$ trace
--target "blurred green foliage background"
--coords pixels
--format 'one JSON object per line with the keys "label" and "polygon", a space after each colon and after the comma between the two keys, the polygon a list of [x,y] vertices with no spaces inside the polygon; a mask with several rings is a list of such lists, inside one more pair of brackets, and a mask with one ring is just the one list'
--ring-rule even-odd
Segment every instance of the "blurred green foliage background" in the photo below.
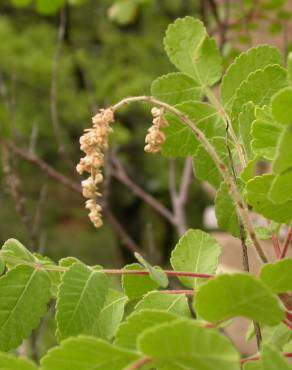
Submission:
{"label": "blurred green foliage background", "polygon": [[[35,0],[1,0],[0,8],[0,137],[12,140],[16,146],[40,158],[75,182],[81,181],[73,169],[80,156],[78,139],[84,128],[90,126],[91,116],[99,108],[113,103],[126,96],[149,94],[152,80],[173,70],[163,51],[163,35],[168,24],[178,17],[188,15],[203,19],[212,35],[216,37],[224,55],[226,67],[237,53],[251,44],[253,35],[260,27],[259,19],[266,22],[267,35],[283,35],[285,27],[291,16],[285,7],[287,1],[279,0],[250,1],[166,0]],[[78,257],[89,263],[115,267],[130,261],[132,257],[106,217],[104,226],[97,231],[89,222],[82,197],[50,178],[31,163],[13,156],[12,165],[20,182],[19,189],[24,198],[27,216],[35,227],[37,249],[55,259],[70,255]],[[111,146],[128,174],[135,182],[167,207],[171,208],[169,193],[169,160],[157,155],[146,155],[143,151],[143,140],[151,119],[148,109],[141,104],[121,111],[114,126]],[[132,238],[154,261],[164,263],[177,239],[177,230],[116,179],[109,171],[108,178],[107,200],[109,208]],[[2,172],[1,177],[0,204],[0,241],[4,242],[9,236],[17,238],[27,245],[31,245],[30,236],[10,194]],[[186,208],[188,224],[192,227],[202,227],[202,215],[205,208],[212,200],[195,179],[192,185]],[[231,20],[228,26],[232,32],[227,39],[223,39],[223,21],[228,15]],[[183,163],[176,161],[178,184],[181,175]],[[56,119],[60,128],[57,134],[53,124]],[[65,150],[60,154],[60,145]],[[285,47],[290,48],[286,39]]]}

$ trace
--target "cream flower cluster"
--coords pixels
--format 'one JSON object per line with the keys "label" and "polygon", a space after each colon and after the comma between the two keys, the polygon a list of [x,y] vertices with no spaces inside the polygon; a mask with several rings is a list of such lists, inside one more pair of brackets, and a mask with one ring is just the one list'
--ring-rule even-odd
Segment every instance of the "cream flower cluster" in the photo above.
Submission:
{"label": "cream flower cluster", "polygon": [[81,183],[83,196],[86,198],[86,207],[89,211],[89,217],[94,226],[98,227],[102,226],[101,206],[97,203],[97,199],[102,194],[98,191],[98,187],[103,181],[102,169],[104,165],[104,155],[108,147],[108,136],[112,129],[109,124],[114,121],[114,115],[112,109],[102,109],[92,118],[93,128],[85,129],[83,134],[80,139],[80,149],[86,154],[85,157],[81,158],[79,163],[76,168],[77,172],[82,175],[85,172],[91,175]]}
{"label": "cream flower cluster", "polygon": [[161,129],[168,126],[168,124],[166,120],[165,120],[163,116],[164,112],[164,109],[162,108],[153,107],[151,111],[153,118],[152,122],[152,126],[148,129],[148,134],[146,135],[145,142],[146,144],[144,148],[145,152],[151,153],[155,153],[160,151],[161,147],[165,140],[165,136]]}

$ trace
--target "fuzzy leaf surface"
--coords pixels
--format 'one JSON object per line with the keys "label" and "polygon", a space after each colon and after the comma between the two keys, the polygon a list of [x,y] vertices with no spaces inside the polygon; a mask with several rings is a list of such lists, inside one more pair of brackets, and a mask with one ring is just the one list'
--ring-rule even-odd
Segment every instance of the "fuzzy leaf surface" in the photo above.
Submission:
{"label": "fuzzy leaf surface", "polygon": [[236,96],[233,103],[232,108],[232,117],[234,125],[234,128],[237,132],[238,128],[236,123],[243,106],[249,101],[253,102],[257,106],[263,106],[269,104],[271,97],[277,92],[283,88],[287,86],[287,75],[286,70],[282,67],[278,65],[268,65],[265,69],[261,70],[251,73],[245,81],[239,87],[236,92]]}
{"label": "fuzzy leaf surface", "polygon": [[128,351],[122,348],[117,347],[103,340],[85,336],[80,336],[73,338],[69,338],[63,341],[59,347],[56,347],[50,350],[46,356],[41,359],[41,370],[71,370],[75,369],[82,370],[122,370],[140,357],[136,353]]}
{"label": "fuzzy leaf surface", "polygon": [[[181,122],[175,115],[167,113],[165,116],[169,125],[163,130],[166,136],[166,140],[162,146],[162,154],[168,157],[183,157],[195,154],[200,143],[190,128]],[[200,130],[202,130],[208,138],[212,138],[215,136],[224,137],[225,133],[225,127],[222,119],[215,108],[208,104],[203,102],[189,101],[176,106],[176,108],[188,116]]]}
{"label": "fuzzy leaf surface", "polygon": [[201,86],[212,85],[221,77],[222,70],[220,54],[216,46],[215,40],[208,37],[204,26],[202,22],[191,17],[184,17],[186,18],[178,19],[168,27],[164,41],[165,50],[170,60],[179,70],[195,79]]}
{"label": "fuzzy leaf surface", "polygon": [[284,125],[287,125],[292,124],[292,88],[288,87],[280,91],[273,97],[272,102],[272,112],[274,116],[277,121]]}
{"label": "fuzzy leaf surface", "polygon": [[292,201],[290,200],[284,203],[279,204],[275,205],[269,197],[269,192],[272,184],[275,177],[274,175],[267,174],[262,176],[257,176],[247,182],[246,189],[246,197],[247,201],[253,208],[257,212],[267,218],[274,221],[281,223],[289,223],[292,218]]}
{"label": "fuzzy leaf surface", "polygon": [[[209,154],[206,150],[204,146],[200,145],[197,150],[193,158],[193,163],[195,175],[197,178],[203,181],[208,181],[215,189],[219,188],[223,178],[212,158],[211,158]],[[214,137],[210,141],[219,156],[224,163],[228,166],[229,160],[228,151],[226,146],[226,142],[225,138],[218,137]]]}
{"label": "fuzzy leaf surface", "polygon": [[32,362],[26,359],[21,357],[17,357],[7,353],[1,352],[0,353],[0,370],[36,370],[38,369],[36,365]]}
{"label": "fuzzy leaf surface", "polygon": [[40,270],[36,270],[29,266],[20,265],[8,271],[5,275],[0,278],[0,350],[7,351],[15,348],[22,343],[23,339],[26,339],[37,326],[46,312],[47,305],[51,297],[50,289],[51,285],[50,279],[47,272]]}
{"label": "fuzzy leaf surface", "polygon": [[[190,229],[182,236],[172,252],[171,259],[171,265],[175,271],[187,271],[195,273],[202,273],[211,274],[215,273],[218,265],[218,259],[221,253],[221,247],[217,241],[209,234],[201,230],[196,230]],[[194,289],[206,281],[205,279],[183,277],[179,277],[180,281],[186,286]]]}
{"label": "fuzzy leaf surface", "polygon": [[224,104],[227,108],[231,107],[237,89],[243,81],[247,79],[250,73],[254,72],[259,69],[262,69],[269,65],[274,64],[282,64],[281,56],[277,48],[266,45],[261,45],[250,49],[246,52],[240,54],[229,67],[226,72],[222,80],[221,89],[221,97]]}
{"label": "fuzzy leaf surface", "polygon": [[172,73],[165,75],[158,78],[152,83],[151,90],[151,94],[157,99],[167,103],[171,105],[176,105],[188,101],[193,101],[200,100],[201,94],[201,87],[198,82],[193,79],[187,75],[183,73]]}
{"label": "fuzzy leaf surface", "polygon": [[147,329],[160,324],[165,323],[172,321],[178,320],[180,317],[172,313],[160,310],[152,309],[144,309],[137,312],[133,312],[127,319],[126,321],[121,324],[118,330],[116,337],[115,344],[119,346],[124,347],[131,349],[136,349],[137,345],[137,339],[140,334]]}
{"label": "fuzzy leaf surface", "polygon": [[[159,287],[159,284],[155,281],[151,279],[148,275],[128,275],[126,274],[122,276],[122,285],[125,293],[127,297],[131,300],[136,299],[141,297],[145,294],[150,291],[155,290]],[[137,263],[133,263],[124,267],[124,269],[129,270],[144,270],[146,269]]]}
{"label": "fuzzy leaf surface", "polygon": [[[222,182],[218,191],[217,192],[215,200],[215,212],[217,220],[218,226],[223,230],[228,231],[235,237],[240,237],[240,225],[237,212],[236,207],[228,191],[226,184]],[[242,184],[239,184],[239,189],[242,190]]]}
{"label": "fuzzy leaf surface", "polygon": [[282,293],[292,291],[292,259],[284,259],[273,263],[265,264],[261,269],[259,277],[266,285],[270,289],[275,293]]}
{"label": "fuzzy leaf surface", "polygon": [[125,306],[128,300],[128,298],[122,293],[118,291],[113,289],[109,289],[106,298],[104,306],[100,312],[98,319],[96,322],[94,331],[92,332],[96,335],[107,340],[111,340],[115,334],[118,327],[123,318]]}
{"label": "fuzzy leaf surface", "polygon": [[95,324],[100,312],[104,305],[108,289],[108,284],[107,277],[102,273],[93,270],[81,263],[75,263],[62,275],[62,282],[60,286],[57,299],[56,311],[57,331],[60,339],[80,334],[92,334]]}
{"label": "fuzzy leaf surface", "polygon": [[198,326],[194,320],[181,320],[179,321],[160,325],[146,331],[138,338],[138,347],[145,355],[154,359],[154,365],[160,369],[183,370],[189,369],[208,370],[239,370],[239,354],[228,339],[217,332],[206,329]]}
{"label": "fuzzy leaf surface", "polygon": [[137,304],[135,308],[135,313],[143,309],[156,309],[165,311],[182,316],[186,317],[190,317],[190,312],[187,299],[184,295],[178,294],[167,294],[159,292],[150,292],[145,295],[141,301]]}
{"label": "fuzzy leaf surface", "polygon": [[270,326],[276,325],[284,319],[284,312],[276,296],[274,296],[268,288],[258,280],[250,275],[238,273],[236,274],[223,274],[211,280],[200,288],[196,296],[195,303],[195,309],[202,318],[213,323],[220,321],[229,319],[236,316],[241,316],[249,318]]}
{"label": "fuzzy leaf surface", "polygon": [[276,370],[274,369],[281,370],[292,370],[292,365],[290,365],[284,357],[276,350],[271,346],[266,344],[264,344],[262,350],[262,360],[263,370]]}

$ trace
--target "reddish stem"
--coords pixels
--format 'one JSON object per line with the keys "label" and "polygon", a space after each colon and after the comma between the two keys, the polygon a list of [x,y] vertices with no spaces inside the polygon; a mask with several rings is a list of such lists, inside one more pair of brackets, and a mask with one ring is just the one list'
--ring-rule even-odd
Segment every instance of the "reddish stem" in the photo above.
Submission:
{"label": "reddish stem", "polygon": [[194,296],[192,295],[196,292],[193,290],[163,290],[159,291],[160,293],[173,294],[182,294],[190,296]]}
{"label": "reddish stem", "polygon": [[283,322],[291,331],[292,329],[292,324],[288,319],[284,319]]}
{"label": "reddish stem", "polygon": [[[243,364],[247,362],[256,361],[260,359],[262,357],[258,355],[255,356],[249,357],[248,358],[244,358],[240,360],[240,363]],[[282,353],[283,356],[288,358],[292,358],[292,352],[288,352],[290,353]]]}
{"label": "reddish stem", "polygon": [[279,240],[276,234],[272,234],[271,238],[276,258],[279,259],[281,255],[281,250],[279,242]]}
{"label": "reddish stem", "polygon": [[135,370],[139,369],[143,366],[151,362],[153,360],[149,357],[144,357],[139,359],[133,363],[128,367],[127,366],[126,370]]}
{"label": "reddish stem", "polygon": [[[119,275],[147,275],[151,274],[147,271],[139,270],[108,269],[104,269],[100,271],[106,273],[104,274]],[[176,271],[164,270],[167,276],[180,276],[198,278],[203,278],[207,279],[214,278],[214,275],[209,274],[199,273],[186,272]]]}
{"label": "reddish stem", "polygon": [[286,257],[288,250],[289,245],[292,238],[292,226],[291,226],[288,231],[288,233],[283,245],[283,248],[279,258],[282,259]]}

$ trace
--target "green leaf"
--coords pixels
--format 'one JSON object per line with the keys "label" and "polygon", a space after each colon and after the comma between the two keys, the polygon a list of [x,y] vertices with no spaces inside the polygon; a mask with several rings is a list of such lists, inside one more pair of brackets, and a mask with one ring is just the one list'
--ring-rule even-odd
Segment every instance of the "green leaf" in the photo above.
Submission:
{"label": "green leaf", "polygon": [[252,159],[253,158],[253,154],[251,146],[251,141],[250,139],[252,122],[255,120],[255,105],[251,102],[247,102],[242,108],[242,113],[241,111],[238,118],[239,124],[239,132],[240,138],[244,148],[246,155],[248,159]]}
{"label": "green leaf", "polygon": [[5,272],[5,268],[6,266],[4,261],[0,256],[0,276]]}
{"label": "green leaf", "polygon": [[263,370],[292,370],[292,367],[280,353],[271,346],[266,344],[264,344],[262,350],[262,358]]}
{"label": "green leaf", "polygon": [[[186,157],[184,156],[195,154],[200,143],[192,131],[175,116],[169,113],[165,115],[169,126],[164,129],[166,139],[162,147],[162,154],[168,157]],[[225,136],[225,125],[222,118],[214,107],[206,103],[191,101],[177,105],[176,108],[188,116],[200,130],[202,130],[208,138],[212,138],[215,136]]]}
{"label": "green leaf", "polygon": [[234,203],[231,197],[230,197],[227,185],[223,182],[222,182],[218,191],[217,192],[215,200],[215,212],[217,220],[218,226],[223,230],[228,231],[235,237],[240,238],[240,226],[237,211]]}
{"label": "green leaf", "polygon": [[277,48],[266,45],[260,45],[250,49],[247,52],[241,53],[229,67],[226,72],[222,80],[221,89],[221,98],[226,108],[230,108],[236,95],[236,91],[243,81],[245,81],[251,73],[259,69],[262,69],[267,66],[273,64],[282,64],[280,52]]}
{"label": "green leaf", "polygon": [[283,319],[285,315],[277,297],[273,295],[267,287],[258,280],[252,276],[247,274],[238,273],[230,275],[224,274],[213,279],[201,287],[196,296],[195,303],[195,310],[202,318],[210,322],[215,323],[219,321],[226,320],[236,316],[243,316],[267,325],[273,326],[279,324]]}
{"label": "green leaf", "polygon": [[292,124],[292,108],[291,104],[292,98],[292,87],[288,87],[284,89],[275,94],[272,100],[272,112],[276,120],[280,123],[284,125]]}
{"label": "green leaf", "polygon": [[179,316],[172,314],[172,313],[155,309],[143,309],[128,316],[127,320],[121,324],[116,335],[115,344],[119,346],[128,348],[129,349],[136,349],[137,345],[137,339],[139,335],[147,329],[163,323],[174,321],[179,319]]}
{"label": "green leaf", "polygon": [[166,288],[167,287],[169,283],[168,278],[165,272],[158,267],[154,267],[147,262],[139,253],[135,252],[134,254],[136,259],[140,262],[149,273],[150,278],[162,287]]}
{"label": "green leaf", "polygon": [[[208,181],[215,189],[219,188],[223,178],[216,165],[203,145],[200,145],[197,150],[195,155],[193,161],[195,176],[199,179],[203,181]],[[229,157],[225,138],[214,137],[210,142],[223,162],[228,166],[229,162]]]}
{"label": "green leaf", "polygon": [[122,370],[140,357],[136,353],[114,346],[103,340],[94,338],[92,337],[80,336],[73,338],[69,338],[63,341],[59,347],[51,349],[45,357],[41,361],[41,370],[71,370],[75,369],[82,370]]}
{"label": "green leaf", "polygon": [[202,86],[212,85],[220,79],[222,67],[221,66],[221,57],[216,45],[215,41],[207,36],[206,30],[202,22],[191,17],[186,17],[182,19],[178,19],[168,27],[164,41],[165,50],[170,60],[179,70],[195,79]]}
{"label": "green leaf", "polygon": [[274,202],[277,203],[283,203],[292,200],[292,166],[291,169],[286,172],[282,174],[276,175],[273,181],[272,182],[269,194],[270,199]]}
{"label": "green leaf", "polygon": [[1,352],[0,353],[0,370],[37,370],[37,366],[32,362],[24,358],[18,357],[13,356],[13,355]]}
{"label": "green leaf", "polygon": [[273,164],[273,172],[279,174],[285,172],[283,171],[291,170],[292,168],[292,125],[289,125],[283,132],[279,140],[279,141],[276,158]]}
{"label": "green leaf", "polygon": [[157,99],[165,102],[171,105],[175,105],[183,102],[190,101],[200,100],[201,96],[201,88],[199,84],[195,80],[191,78],[187,75],[183,73],[169,73],[158,78],[152,83],[151,90],[151,94]]}
{"label": "green leaf", "polygon": [[113,289],[109,289],[106,298],[104,306],[100,312],[99,317],[93,330],[93,333],[98,336],[107,340],[111,340],[115,334],[118,327],[123,318],[124,313],[124,309],[128,299],[125,295],[118,291]]}
{"label": "green leaf", "polygon": [[23,261],[36,263],[36,259],[31,252],[28,251],[18,240],[14,239],[8,239],[4,244],[2,247],[1,254],[4,261],[6,265],[10,268],[12,268],[18,265],[23,263]]}
{"label": "green leaf", "polygon": [[257,212],[267,218],[280,223],[289,223],[292,218],[292,201],[287,201],[286,203],[276,204],[271,201],[268,195],[273,181],[275,177],[274,175],[267,174],[262,176],[257,176],[247,182],[246,189],[246,197],[247,201],[253,208]]}
{"label": "green leaf", "polygon": [[282,293],[292,291],[292,259],[283,259],[285,260],[278,261],[274,263],[265,264],[261,269],[259,277],[266,285],[270,289],[275,293]]}
{"label": "green leaf", "polygon": [[[126,274],[122,276],[122,285],[125,293],[130,300],[136,299],[142,297],[146,293],[150,291],[155,290],[159,287],[159,284],[146,275],[128,275]],[[125,270],[145,270],[141,265],[137,263],[133,263],[124,267]]]}
{"label": "green leaf", "polygon": [[0,350],[8,351],[15,348],[22,343],[23,339],[27,338],[30,334],[38,325],[41,319],[46,312],[47,304],[51,298],[50,289],[51,284],[49,276],[47,272],[40,270],[36,270],[29,266],[17,266],[6,274],[0,278]]}
{"label": "green leaf", "polygon": [[262,335],[264,344],[265,343],[270,344],[274,346],[279,350],[283,349],[284,345],[292,340],[292,333],[290,329],[285,325],[282,322],[280,325],[273,327],[265,327],[261,328]]}
{"label": "green leaf", "polygon": [[[202,273],[211,274],[215,273],[218,265],[218,259],[221,253],[221,247],[217,241],[209,234],[203,231],[190,229],[182,236],[172,252],[171,259],[171,264],[174,270],[179,271],[186,271],[196,273]],[[207,280],[194,278],[180,277],[181,282],[188,287],[192,288],[196,288]]]}
{"label": "green leaf", "polygon": [[273,118],[268,107],[264,107],[261,109],[256,109],[256,115],[257,119],[252,123],[251,134],[252,139],[251,142],[251,146],[253,151],[258,157],[262,157],[268,160],[273,160],[275,156],[277,145],[278,140],[281,133],[281,128],[277,122]]}
{"label": "green leaf", "polygon": [[56,13],[65,3],[65,0],[37,0],[36,4],[36,8],[39,13],[48,15]]}
{"label": "green leaf", "polygon": [[254,362],[248,362],[243,365],[243,370],[263,370],[262,363],[261,361],[256,361]]}
{"label": "green leaf", "polygon": [[190,312],[187,299],[184,295],[180,294],[167,294],[159,292],[148,292],[143,298],[135,307],[135,312],[146,309],[154,309],[161,310],[176,314],[181,316],[188,317],[190,316]]}
{"label": "green leaf", "polygon": [[108,289],[108,284],[107,277],[102,273],[95,271],[80,263],[75,263],[62,275],[62,282],[59,288],[56,307],[57,332],[60,339],[80,334],[92,334],[95,322],[98,318],[100,312],[104,305]]}
{"label": "green leaf", "polygon": [[245,183],[254,177],[256,172],[256,167],[259,160],[256,156],[255,158],[249,161],[240,174],[240,180],[241,180]]}
{"label": "green leaf", "polygon": [[283,88],[287,86],[287,75],[286,70],[282,67],[278,65],[268,65],[265,69],[261,70],[251,73],[248,77],[240,86],[236,91],[236,96],[233,103],[232,108],[232,121],[234,125],[234,128],[237,132],[237,125],[236,123],[243,106],[249,101],[253,102],[257,106],[263,106],[269,104],[271,97],[278,91]]}
{"label": "green leaf", "polygon": [[269,196],[272,201],[276,203],[283,203],[292,200],[292,188],[291,184],[292,178],[292,125],[289,125],[283,132],[279,140],[276,157],[273,164],[273,171],[277,174],[274,179],[271,185]]}
{"label": "green leaf", "polygon": [[217,332],[200,327],[192,320],[181,320],[176,322],[163,324],[147,330],[138,339],[138,347],[145,355],[153,358],[154,366],[161,369],[182,370],[188,369],[221,370],[240,370],[239,359],[239,354],[228,339]]}

